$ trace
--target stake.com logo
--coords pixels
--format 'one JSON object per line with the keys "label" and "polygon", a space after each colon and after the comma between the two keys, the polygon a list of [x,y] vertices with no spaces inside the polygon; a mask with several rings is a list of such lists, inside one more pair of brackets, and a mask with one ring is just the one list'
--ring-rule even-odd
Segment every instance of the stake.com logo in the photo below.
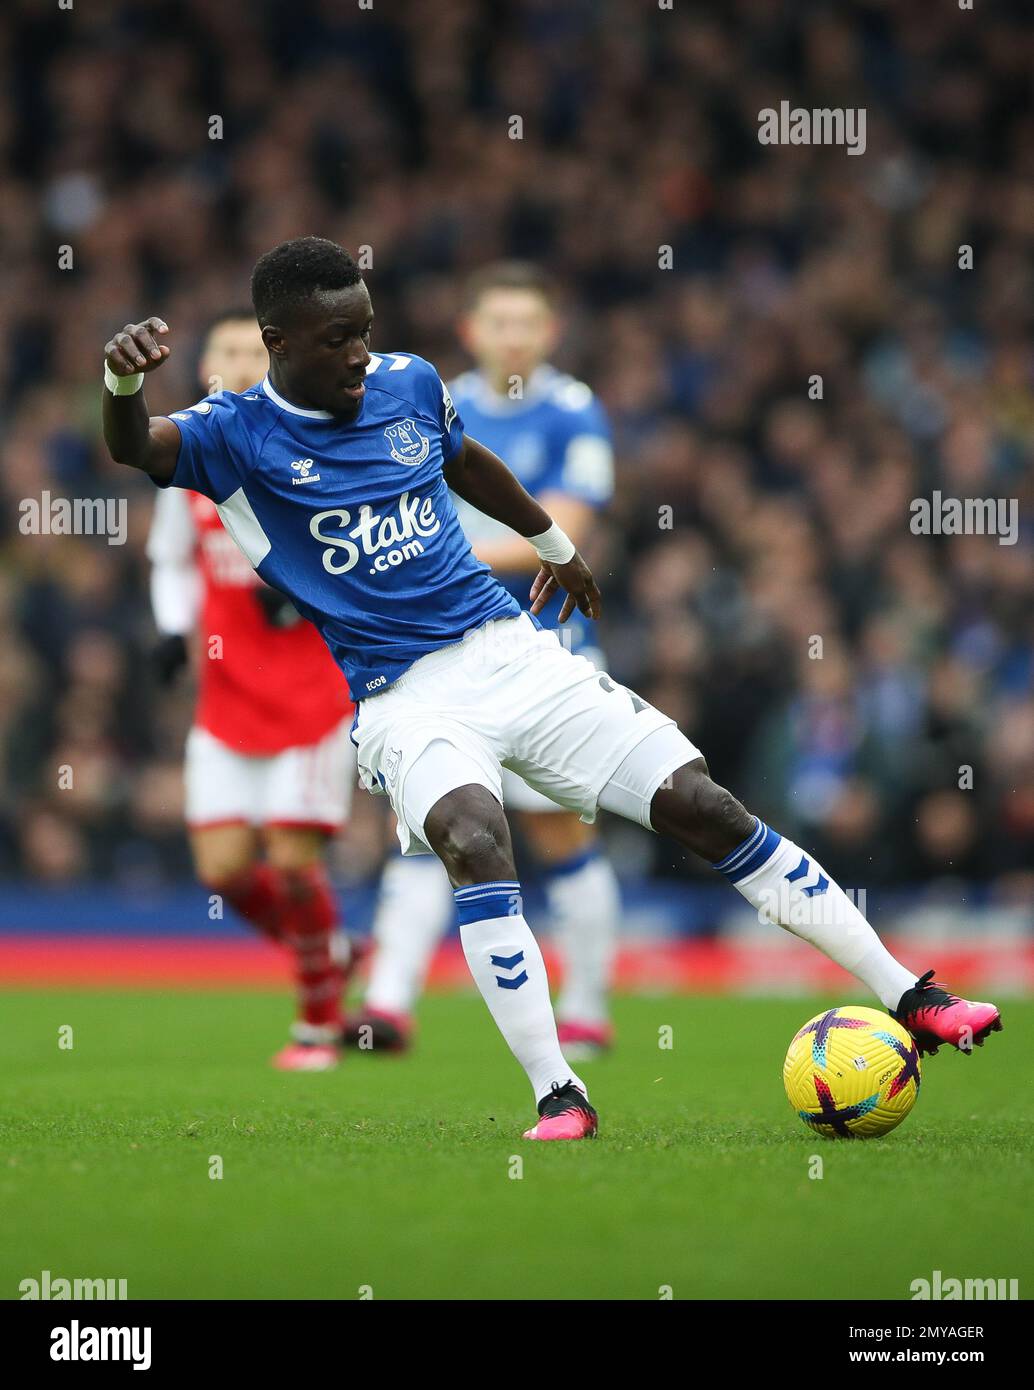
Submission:
{"label": "stake.com logo", "polygon": [[425,551],[419,537],[427,537],[437,532],[442,524],[434,511],[432,497],[411,496],[406,491],[399,500],[398,515],[380,516],[367,503],[360,506],[358,523],[345,536],[326,534],[323,528],[327,523],[342,529],[349,526],[353,515],[346,509],[331,509],[316,514],[310,521],[310,533],[326,546],[322,558],[323,567],[334,576],[353,570],[362,555],[375,557],[369,571],[371,575],[384,572]]}

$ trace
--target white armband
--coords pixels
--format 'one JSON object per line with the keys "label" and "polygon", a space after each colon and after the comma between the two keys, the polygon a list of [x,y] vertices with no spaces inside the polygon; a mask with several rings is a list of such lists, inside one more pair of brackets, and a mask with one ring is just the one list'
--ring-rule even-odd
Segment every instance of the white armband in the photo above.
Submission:
{"label": "white armband", "polygon": [[113,395],[120,396],[134,394],[140,390],[144,380],[144,373],[140,372],[127,376],[119,376],[113,372],[106,360],[104,366],[104,384]]}
{"label": "white armband", "polygon": [[554,522],[548,530],[538,535],[526,538],[536,551],[540,559],[549,563],[564,564],[570,561],[576,553],[576,548],[564,531]]}

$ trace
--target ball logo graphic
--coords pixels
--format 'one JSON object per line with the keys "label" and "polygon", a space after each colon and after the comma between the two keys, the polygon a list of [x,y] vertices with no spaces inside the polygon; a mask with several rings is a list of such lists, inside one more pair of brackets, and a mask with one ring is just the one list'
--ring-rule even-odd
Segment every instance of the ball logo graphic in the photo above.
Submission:
{"label": "ball logo graphic", "polygon": [[783,1066],[784,1087],[792,1108],[809,1128],[828,1138],[872,1138],[888,1133],[904,1119],[915,1103],[921,1082],[920,1056],[912,1036],[886,1013],[863,1007],[845,1006],[819,1013],[799,1030],[790,1044]]}

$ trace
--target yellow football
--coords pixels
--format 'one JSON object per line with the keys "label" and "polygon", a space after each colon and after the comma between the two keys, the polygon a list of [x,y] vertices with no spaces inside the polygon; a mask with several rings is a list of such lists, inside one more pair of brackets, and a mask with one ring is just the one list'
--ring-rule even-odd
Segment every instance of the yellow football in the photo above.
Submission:
{"label": "yellow football", "polygon": [[921,1082],[920,1056],[914,1040],[905,1028],[884,1012],[860,1006],[842,1006],[817,1014],[797,1032],[790,1044],[783,1066],[784,1087],[791,1106],[807,1126],[825,1137],[877,1138],[895,1128],[913,1108]]}

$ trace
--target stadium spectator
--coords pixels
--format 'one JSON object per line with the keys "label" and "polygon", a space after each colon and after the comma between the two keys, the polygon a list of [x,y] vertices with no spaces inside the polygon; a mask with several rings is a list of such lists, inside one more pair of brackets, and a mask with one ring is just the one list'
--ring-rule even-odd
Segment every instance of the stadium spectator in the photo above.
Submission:
{"label": "stadium spectator", "polygon": [[[6,269],[0,288],[0,626],[0,771],[4,784],[0,869],[45,880],[187,874],[175,762],[190,714],[187,693],[170,703],[140,677],[151,636],[144,551],[153,490],[110,463],[100,442],[98,341],[159,303],[181,348],[148,397],[158,411],[192,396],[192,344],[213,305],[242,298],[252,261],[281,238],[315,232],[372,252],[378,346],[412,345],[449,377],[465,366],[450,333],[465,276],[487,258],[530,257],[547,265],[565,290],[569,328],[560,365],[593,384],[615,423],[619,485],[601,572],[611,669],[678,719],[707,753],[714,773],[791,832],[802,824],[837,878],[885,884],[945,875],[1028,883],[1034,856],[1034,274],[1034,142],[1027,98],[1034,34],[1020,4],[983,13],[886,3],[766,5],[744,0],[667,11],[602,0],[528,0],[503,12],[485,0],[412,2],[362,11],[323,0],[123,3],[43,10],[14,4],[0,49],[0,229]],[[785,98],[800,106],[865,106],[867,149],[758,145],[757,112]],[[939,491],[946,497],[1016,499],[1019,537],[914,535],[910,503]],[[53,496],[127,498],[127,538],[31,534],[22,501]],[[657,872],[698,871],[651,840]],[[373,867],[373,836],[357,828],[352,866]],[[961,246],[973,247],[973,269],[959,269]],[[61,766],[76,768],[74,788],[60,786]]]}

